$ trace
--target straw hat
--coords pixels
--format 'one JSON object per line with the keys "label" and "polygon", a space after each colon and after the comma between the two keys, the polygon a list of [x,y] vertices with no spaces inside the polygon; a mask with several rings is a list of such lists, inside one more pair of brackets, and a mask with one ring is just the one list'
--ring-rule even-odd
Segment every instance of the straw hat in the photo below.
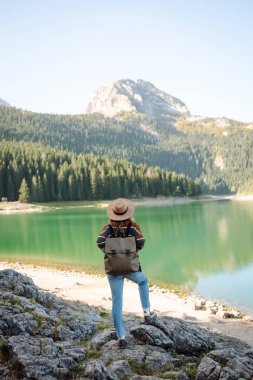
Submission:
{"label": "straw hat", "polygon": [[133,215],[135,207],[134,206],[133,202],[128,199],[122,198],[118,198],[118,199],[111,201],[107,208],[107,214],[110,219],[116,221],[122,221],[128,219]]}

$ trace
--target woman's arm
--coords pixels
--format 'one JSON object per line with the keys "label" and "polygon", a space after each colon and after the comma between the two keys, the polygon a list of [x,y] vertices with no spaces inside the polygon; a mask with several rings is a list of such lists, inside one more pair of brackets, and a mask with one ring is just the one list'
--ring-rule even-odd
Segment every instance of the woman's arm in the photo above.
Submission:
{"label": "woman's arm", "polygon": [[108,225],[104,225],[98,237],[96,242],[98,247],[103,250],[105,246],[105,241],[108,236],[109,236],[110,232]]}
{"label": "woman's arm", "polygon": [[145,240],[142,234],[140,226],[136,223],[133,223],[131,227],[131,235],[135,236],[136,240],[136,245],[138,250],[140,250],[144,247],[145,241]]}

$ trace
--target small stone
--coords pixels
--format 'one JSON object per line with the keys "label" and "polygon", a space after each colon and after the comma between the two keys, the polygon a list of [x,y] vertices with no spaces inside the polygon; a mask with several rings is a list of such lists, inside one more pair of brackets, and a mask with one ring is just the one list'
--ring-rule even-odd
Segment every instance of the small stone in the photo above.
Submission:
{"label": "small stone", "polygon": [[218,310],[218,307],[217,306],[213,306],[208,309],[208,310],[210,313],[211,314],[217,314]]}
{"label": "small stone", "polygon": [[239,318],[238,314],[236,313],[238,312],[233,312],[234,311],[230,312],[224,312],[223,315],[223,319],[235,318]]}
{"label": "small stone", "polygon": [[198,299],[196,300],[195,301],[195,302],[194,306],[195,310],[206,310],[206,301],[203,299]]}

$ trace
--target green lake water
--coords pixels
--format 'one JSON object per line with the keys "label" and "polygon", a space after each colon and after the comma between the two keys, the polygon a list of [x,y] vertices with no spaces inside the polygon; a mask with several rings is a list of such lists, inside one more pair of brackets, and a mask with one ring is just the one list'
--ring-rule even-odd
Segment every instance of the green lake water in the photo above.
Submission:
{"label": "green lake water", "polygon": [[[187,290],[207,298],[213,298],[228,302],[243,309],[253,311],[253,202],[235,202],[227,200],[196,202],[190,204],[158,207],[140,206],[136,208],[135,217],[136,222],[142,226],[142,231],[146,239],[145,248],[140,252],[142,268],[148,276],[150,281]],[[104,208],[73,208],[39,213],[0,216],[0,259],[51,266],[54,265],[83,271],[88,270],[103,271],[103,255],[96,245],[96,240],[101,228],[107,221]]]}

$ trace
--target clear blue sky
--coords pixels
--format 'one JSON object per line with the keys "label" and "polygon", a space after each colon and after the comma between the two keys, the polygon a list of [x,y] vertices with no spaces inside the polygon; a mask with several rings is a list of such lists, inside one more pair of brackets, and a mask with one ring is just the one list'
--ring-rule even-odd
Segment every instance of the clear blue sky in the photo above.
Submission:
{"label": "clear blue sky", "polygon": [[38,112],[57,113],[83,113],[89,100],[94,94],[96,89],[119,79],[141,79],[149,81],[159,88],[184,101],[192,113],[216,117],[224,116],[248,122],[253,120],[253,0],[77,0],[0,0],[0,97],[14,106]]}

